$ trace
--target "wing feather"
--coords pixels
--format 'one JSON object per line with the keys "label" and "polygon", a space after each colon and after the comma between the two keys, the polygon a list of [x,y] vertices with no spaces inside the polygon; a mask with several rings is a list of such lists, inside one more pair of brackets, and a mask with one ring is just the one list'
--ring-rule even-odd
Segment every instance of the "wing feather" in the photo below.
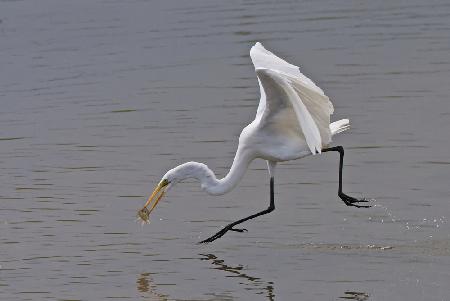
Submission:
{"label": "wing feather", "polygon": [[330,116],[333,112],[333,106],[329,99],[319,87],[311,80],[302,74],[297,66],[291,64],[283,60],[264,48],[260,43],[256,43],[251,49],[250,54],[252,60],[257,74],[260,87],[261,97],[257,112],[257,118],[262,118],[269,119],[281,104],[282,101],[288,101],[294,110],[300,127],[308,145],[312,153],[321,152],[322,146],[331,143]]}
{"label": "wing feather", "polygon": [[313,118],[306,107],[300,99],[294,89],[288,81],[276,71],[263,68],[257,68],[256,72],[266,94],[266,107],[261,117],[261,121],[266,123],[270,122],[270,118],[275,115],[276,112],[287,106],[282,103],[287,101],[293,109],[300,127],[305,138],[311,153],[321,152],[322,141],[319,130]]}

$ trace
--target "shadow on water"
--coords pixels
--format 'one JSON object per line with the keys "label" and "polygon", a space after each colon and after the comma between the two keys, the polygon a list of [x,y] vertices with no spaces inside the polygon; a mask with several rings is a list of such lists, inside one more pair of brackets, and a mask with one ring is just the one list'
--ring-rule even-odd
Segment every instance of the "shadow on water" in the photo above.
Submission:
{"label": "shadow on water", "polygon": [[210,262],[214,267],[214,269],[222,271],[233,275],[230,277],[237,277],[245,280],[244,285],[249,285],[253,286],[252,290],[259,290],[262,292],[259,294],[265,294],[268,300],[272,301],[276,299],[275,298],[274,285],[272,281],[265,281],[258,277],[251,276],[243,272],[244,267],[242,265],[232,266],[227,265],[223,260],[212,254],[198,254],[202,256],[201,260],[205,260]]}

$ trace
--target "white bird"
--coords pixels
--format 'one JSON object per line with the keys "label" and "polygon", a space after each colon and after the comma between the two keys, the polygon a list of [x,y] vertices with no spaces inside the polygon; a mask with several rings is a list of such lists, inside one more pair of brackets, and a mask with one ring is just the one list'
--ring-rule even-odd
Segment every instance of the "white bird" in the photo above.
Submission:
{"label": "white bird", "polygon": [[[292,160],[329,151],[339,152],[340,156],[338,196],[342,199],[347,206],[366,207],[370,206],[357,204],[368,200],[350,197],[342,192],[342,174],[344,150],[342,146],[328,147],[331,142],[332,136],[349,128],[349,119],[344,119],[330,123],[330,116],[333,112],[333,106],[329,99],[319,87],[311,80],[301,73],[299,67],[285,61],[264,48],[262,44],[258,42],[250,49],[250,56],[254,65],[260,88],[261,96],[255,119],[242,130],[239,139],[239,144],[230,170],[224,178],[218,180],[213,171],[204,164],[196,162],[188,162],[180,165],[168,171],[162,178],[145,205],[138,213],[143,222],[148,222],[150,213],[169,188],[185,179],[194,178],[199,181],[203,190],[212,195],[220,195],[229,192],[239,183],[252,160],[258,158],[266,160],[270,177],[270,204],[267,209],[229,224],[214,235],[201,242],[211,242],[222,236],[228,231],[242,232],[247,230],[234,228],[238,224],[261,215],[269,213],[275,209],[274,198],[274,181],[275,169],[277,162]],[[146,208],[153,202],[151,209]]]}

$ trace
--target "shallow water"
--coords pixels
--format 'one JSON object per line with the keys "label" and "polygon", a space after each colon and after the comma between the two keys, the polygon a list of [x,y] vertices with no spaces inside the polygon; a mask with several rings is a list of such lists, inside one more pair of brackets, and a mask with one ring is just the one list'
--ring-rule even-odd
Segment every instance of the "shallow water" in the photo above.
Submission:
{"label": "shallow water", "polygon": [[[446,1],[370,1],[307,2],[301,1],[55,1],[0,1],[0,300],[371,300],[447,300],[450,294],[449,153],[450,4]],[[135,214],[166,170],[187,160],[203,161],[223,177],[231,163],[241,129],[253,119],[259,98],[257,83],[248,53],[255,41],[261,41],[266,47],[295,64],[325,90],[336,106],[333,120],[349,117],[353,128],[335,139],[335,143],[346,146],[344,189],[350,194],[377,199],[371,210],[346,207],[337,197],[338,154],[328,154],[280,164],[276,180],[276,211],[246,224],[247,233],[230,233],[210,245],[195,244],[229,222],[268,206],[268,178],[264,161],[254,161],[241,184],[231,193],[218,197],[207,196],[193,181],[175,187],[158,207],[149,226],[135,224]]]}

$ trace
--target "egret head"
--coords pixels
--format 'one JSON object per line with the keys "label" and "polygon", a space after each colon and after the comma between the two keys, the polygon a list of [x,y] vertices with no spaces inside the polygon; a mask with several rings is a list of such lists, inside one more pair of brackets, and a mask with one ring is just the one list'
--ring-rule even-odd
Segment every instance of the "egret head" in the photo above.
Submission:
{"label": "egret head", "polygon": [[176,184],[185,179],[190,178],[196,178],[203,177],[203,174],[205,174],[206,165],[196,162],[187,162],[176,167],[168,171],[162,178],[147,201],[143,208],[139,210],[137,215],[140,220],[144,223],[149,223],[149,214],[150,214],[167,191]]}

